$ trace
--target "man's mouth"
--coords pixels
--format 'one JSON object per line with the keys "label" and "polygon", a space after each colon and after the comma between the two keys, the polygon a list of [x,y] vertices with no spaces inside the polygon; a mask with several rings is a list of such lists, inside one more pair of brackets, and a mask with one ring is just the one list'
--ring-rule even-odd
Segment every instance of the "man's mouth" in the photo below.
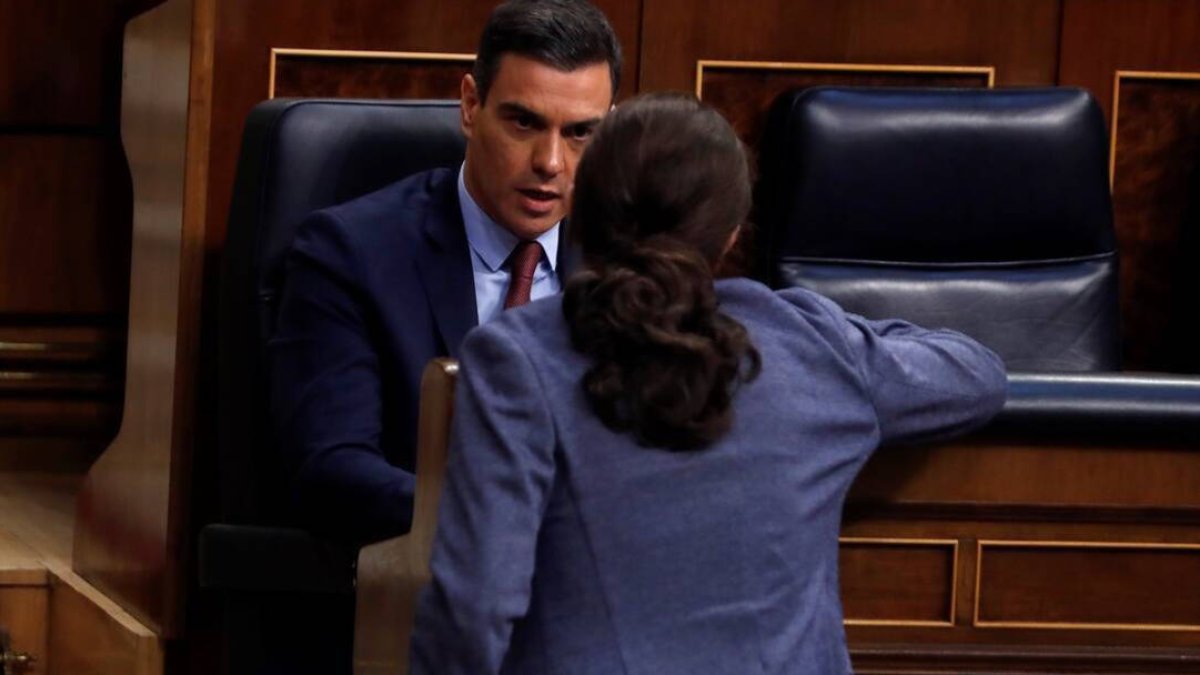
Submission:
{"label": "man's mouth", "polygon": [[520,201],[522,209],[531,217],[546,217],[554,212],[561,198],[558,192],[533,188],[523,188],[517,190],[521,197]]}
{"label": "man's mouth", "polygon": [[522,195],[531,200],[539,202],[547,202],[557,200],[560,196],[557,192],[530,188],[524,188],[518,190]]}

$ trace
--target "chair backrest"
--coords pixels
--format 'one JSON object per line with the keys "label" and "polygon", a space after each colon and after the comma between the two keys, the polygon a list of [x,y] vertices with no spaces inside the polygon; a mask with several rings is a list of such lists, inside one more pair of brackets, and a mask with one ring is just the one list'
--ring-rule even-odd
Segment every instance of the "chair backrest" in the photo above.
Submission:
{"label": "chair backrest", "polygon": [[762,272],[775,287],[804,286],[828,296],[850,311],[874,318],[895,316],[933,327],[948,327],[966,332],[998,352],[1011,370],[1090,371],[1119,369],[1117,261],[1107,171],[1107,144],[1104,119],[1093,98],[1082,90],[1062,88],[989,90],[817,88],[783,94],[773,106],[764,139],[757,201]]}
{"label": "chair backrest", "polygon": [[285,260],[299,223],[308,213],[364,195],[411,174],[431,168],[456,166],[463,160],[465,144],[460,128],[457,101],[276,100],[263,102],[250,113],[246,123],[228,225],[222,272],[219,317],[219,468],[222,519],[226,522],[277,523],[286,521],[284,486],[270,434],[268,391],[264,349],[274,330],[277,298],[284,279]]}
{"label": "chair backrest", "polygon": [[436,530],[438,508],[448,461],[450,432],[458,367],[454,360],[442,358],[430,362],[422,375],[417,450],[417,473],[411,530],[405,535],[363,547],[359,553],[357,561],[354,657],[356,675],[401,675],[408,672],[409,643],[415,623],[419,593],[431,580],[430,562]]}

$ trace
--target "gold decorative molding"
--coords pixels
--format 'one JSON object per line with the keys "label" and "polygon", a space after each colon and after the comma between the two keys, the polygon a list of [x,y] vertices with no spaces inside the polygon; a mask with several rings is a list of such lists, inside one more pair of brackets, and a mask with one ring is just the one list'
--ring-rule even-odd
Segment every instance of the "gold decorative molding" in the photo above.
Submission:
{"label": "gold decorative molding", "polygon": [[1157,80],[1192,81],[1200,81],[1200,72],[1178,71],[1180,72],[1164,71],[1115,70],[1113,79],[1112,121],[1110,135],[1109,170],[1110,190],[1112,189],[1115,179],[1115,171],[1121,83],[1122,79]]}
{"label": "gold decorative molding", "polygon": [[959,75],[981,75],[987,77],[987,88],[993,88],[995,80],[995,67],[989,66],[918,65],[838,63],[803,62],[780,62],[725,60],[697,60],[695,83],[695,91],[697,98],[702,99],[704,69],[729,69],[810,72],[862,72]]}
{"label": "gold decorative molding", "polygon": [[1082,630],[1136,631],[1147,632],[1185,631],[1190,632],[1200,631],[1200,624],[1109,623],[1101,622],[1050,622],[1028,621],[984,621],[979,619],[981,596],[981,581],[983,561],[983,551],[985,547],[1002,548],[1085,549],[1118,550],[1177,551],[1192,551],[1200,553],[1200,544],[1157,543],[1143,542],[1126,542],[1035,540],[981,540],[977,541],[977,547],[972,625],[977,628],[992,629],[1016,628],[1021,629]]}
{"label": "gold decorative molding", "polygon": [[472,62],[476,59],[475,54],[438,52],[406,52],[354,50],[303,49],[298,48],[270,48],[268,98],[273,99],[275,95],[276,72],[278,58],[282,56],[294,56],[312,58],[393,60],[400,61],[447,62],[453,63]]}
{"label": "gold decorative molding", "polygon": [[843,623],[847,626],[868,626],[936,628],[949,628],[955,626],[955,612],[959,574],[959,541],[954,539],[890,538],[882,537],[838,537],[839,546],[843,544],[887,546],[894,547],[927,547],[950,548],[952,553],[950,586],[951,590],[947,619],[943,621],[888,619],[854,619],[844,618]]}

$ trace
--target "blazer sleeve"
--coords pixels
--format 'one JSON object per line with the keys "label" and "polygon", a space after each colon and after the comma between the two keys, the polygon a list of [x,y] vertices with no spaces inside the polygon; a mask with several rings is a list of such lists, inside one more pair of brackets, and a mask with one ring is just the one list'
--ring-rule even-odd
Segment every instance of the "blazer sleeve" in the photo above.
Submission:
{"label": "blazer sleeve", "polygon": [[379,355],[369,336],[359,277],[362,262],[343,224],[331,214],[318,212],[301,225],[288,261],[287,276],[279,306],[276,330],[268,346],[273,421],[298,506],[306,523],[317,531],[358,544],[401,534],[410,528],[414,477],[386,460],[380,446],[383,409]]}
{"label": "blazer sleeve", "polygon": [[411,672],[444,675],[481,675],[499,672],[509,647],[514,622],[528,613],[538,534],[555,477],[555,436],[552,419],[528,358],[500,321],[472,331],[464,342],[446,480],[439,507],[438,528],[431,561],[432,582],[421,597],[411,647]]}
{"label": "blazer sleeve", "polygon": [[964,334],[949,329],[926,329],[901,320],[870,320],[844,311],[832,301],[821,297],[820,302],[836,324],[840,326],[851,360],[856,363],[867,393],[876,411],[882,443],[911,443],[953,436],[983,425],[1002,409],[1007,394],[1007,380],[1004,363],[994,352]]}

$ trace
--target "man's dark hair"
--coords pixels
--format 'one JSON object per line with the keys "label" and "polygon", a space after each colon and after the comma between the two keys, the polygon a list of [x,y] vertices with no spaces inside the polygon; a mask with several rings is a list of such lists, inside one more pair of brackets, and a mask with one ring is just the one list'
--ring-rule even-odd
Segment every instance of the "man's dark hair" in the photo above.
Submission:
{"label": "man's dark hair", "polygon": [[565,72],[598,63],[609,65],[613,99],[619,87],[622,57],[620,45],[604,13],[586,0],[510,0],[498,6],[492,13],[482,33],[473,72],[480,103],[485,101],[504,54],[516,54],[533,59]]}

